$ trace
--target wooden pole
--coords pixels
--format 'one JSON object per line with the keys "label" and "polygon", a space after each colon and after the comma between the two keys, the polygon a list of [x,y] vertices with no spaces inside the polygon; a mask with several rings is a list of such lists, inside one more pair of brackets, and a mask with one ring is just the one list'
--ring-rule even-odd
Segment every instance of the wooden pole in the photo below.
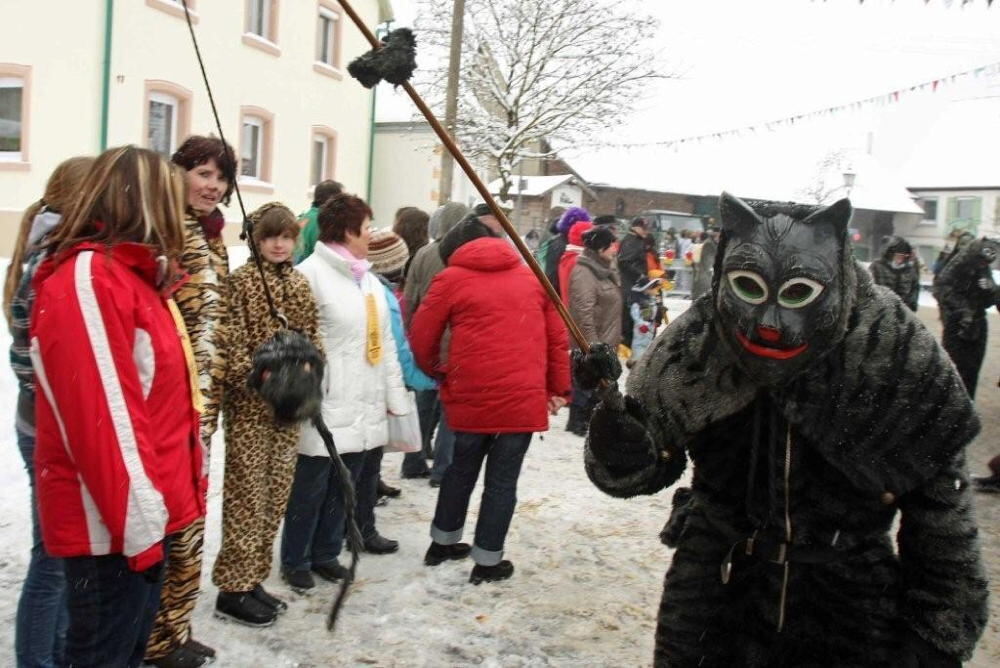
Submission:
{"label": "wooden pole", "polygon": [[[570,334],[582,351],[589,352],[589,344],[540,266],[505,214],[450,135],[408,80],[401,85],[435,132],[442,143],[462,169],[509,236],[531,270],[542,285],[551,300],[555,305],[560,316],[566,324]],[[351,5],[349,0],[338,0],[341,6],[375,50],[382,47],[381,42],[367,26]]]}

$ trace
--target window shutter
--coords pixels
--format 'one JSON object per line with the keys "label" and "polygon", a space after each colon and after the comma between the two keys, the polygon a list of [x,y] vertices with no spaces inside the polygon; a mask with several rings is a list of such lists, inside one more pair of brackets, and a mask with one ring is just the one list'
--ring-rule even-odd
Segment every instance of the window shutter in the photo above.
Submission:
{"label": "window shutter", "polygon": [[954,197],[949,197],[947,200],[946,222],[949,226],[958,218],[958,200]]}

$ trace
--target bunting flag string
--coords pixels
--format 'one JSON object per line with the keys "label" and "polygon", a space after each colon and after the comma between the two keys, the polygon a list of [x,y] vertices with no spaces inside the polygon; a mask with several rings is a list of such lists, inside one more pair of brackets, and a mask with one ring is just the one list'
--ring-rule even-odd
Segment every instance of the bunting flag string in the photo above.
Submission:
{"label": "bunting flag string", "polygon": [[881,107],[898,103],[913,93],[938,93],[942,87],[952,85],[962,80],[1000,75],[1000,61],[919,83],[883,94],[769,121],[765,121],[737,128],[680,138],[650,142],[623,144],[616,144],[620,147],[647,147],[651,146],[676,147],[683,145],[698,144],[708,140],[717,140],[734,137],[739,138],[755,135],[761,130],[772,131],[782,128],[795,126],[805,121],[832,116],[842,112],[858,111],[871,107]]}

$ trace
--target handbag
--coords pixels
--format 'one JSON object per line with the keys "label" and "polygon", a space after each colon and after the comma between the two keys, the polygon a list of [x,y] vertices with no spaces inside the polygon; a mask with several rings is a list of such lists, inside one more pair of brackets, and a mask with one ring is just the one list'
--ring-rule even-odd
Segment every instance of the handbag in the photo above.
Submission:
{"label": "handbag", "polygon": [[422,449],[422,438],[414,391],[408,392],[410,411],[404,416],[388,415],[388,442],[383,449],[387,452],[416,452]]}

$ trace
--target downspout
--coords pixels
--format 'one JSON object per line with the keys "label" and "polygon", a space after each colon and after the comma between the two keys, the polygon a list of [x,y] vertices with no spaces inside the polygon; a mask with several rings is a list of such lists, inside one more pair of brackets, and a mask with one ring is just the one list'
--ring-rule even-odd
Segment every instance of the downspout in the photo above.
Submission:
{"label": "downspout", "polygon": [[[367,171],[367,194],[366,201],[370,204],[372,199],[373,187],[374,148],[375,142],[376,120],[376,107],[377,85],[371,89],[370,117],[369,122],[370,126]],[[382,24],[376,29],[376,35],[380,38],[389,32],[393,20],[389,19]]]}
{"label": "downspout", "polygon": [[100,151],[106,150],[108,142],[108,133],[110,98],[111,55],[113,20],[113,0],[105,0],[105,23],[103,57],[102,105],[101,112],[100,143]]}

